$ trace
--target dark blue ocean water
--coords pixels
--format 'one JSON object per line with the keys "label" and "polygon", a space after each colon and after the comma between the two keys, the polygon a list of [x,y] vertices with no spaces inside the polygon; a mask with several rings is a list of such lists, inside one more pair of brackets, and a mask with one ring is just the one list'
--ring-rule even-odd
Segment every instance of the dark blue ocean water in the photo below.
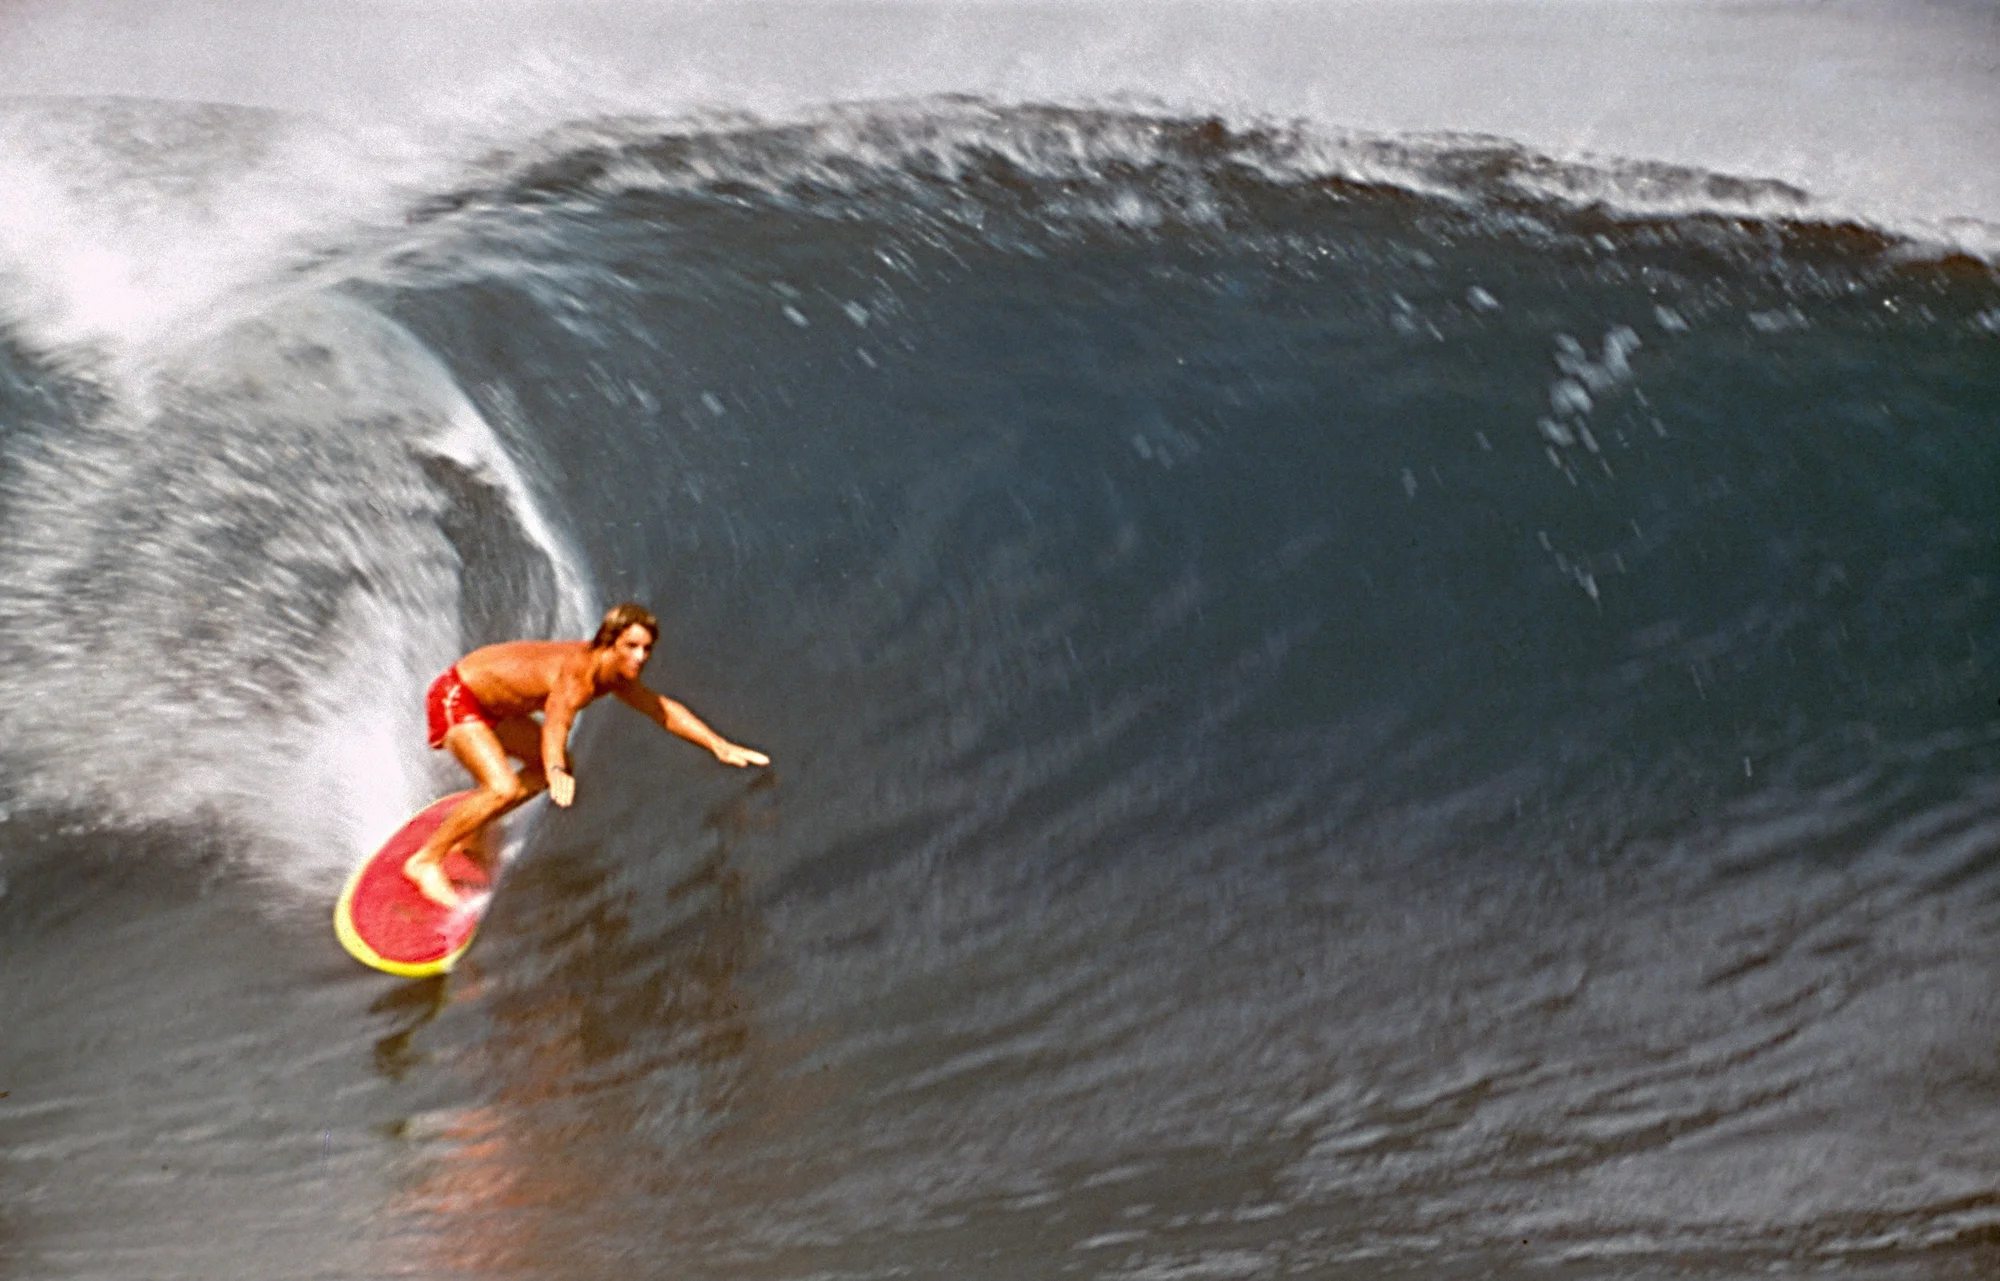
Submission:
{"label": "dark blue ocean water", "polygon": [[[1422,156],[1433,194],[1314,175],[1286,137],[1207,122],[940,103],[790,130],[596,121],[534,140],[202,320],[138,365],[0,336],[0,1266],[19,1277],[1987,1276],[2000,1235],[2000,277],[1863,228],[1550,205],[1511,181],[1532,159],[1484,141]],[[650,601],[668,627],[649,679],[776,763],[740,776],[612,708],[580,722],[578,807],[528,819],[481,941],[449,981],[406,983],[356,969],[325,919],[343,868],[452,775],[420,743],[422,686],[463,647],[516,635],[582,634],[603,603]]]}

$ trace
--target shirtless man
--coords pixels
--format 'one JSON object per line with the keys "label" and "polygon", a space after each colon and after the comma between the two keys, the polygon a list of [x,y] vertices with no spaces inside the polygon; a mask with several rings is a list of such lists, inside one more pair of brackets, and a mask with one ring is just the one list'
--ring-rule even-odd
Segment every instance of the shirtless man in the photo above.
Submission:
{"label": "shirtless man", "polygon": [[[644,607],[629,602],[608,610],[593,641],[517,641],[486,646],[468,654],[431,684],[426,707],[431,748],[448,748],[479,784],[405,863],[404,872],[428,898],[448,908],[462,901],[441,866],[448,851],[473,841],[486,825],[546,788],[555,804],[566,808],[574,801],[575,781],[568,768],[567,739],[573,718],[583,707],[610,693],[672,733],[707,748],[723,763],[738,766],[769,764],[765,754],[725,741],[684,706],[646,687],[639,678],[658,636],[658,621]],[[508,766],[509,755],[523,762],[518,772]],[[530,714],[538,710],[544,714],[539,725]]]}

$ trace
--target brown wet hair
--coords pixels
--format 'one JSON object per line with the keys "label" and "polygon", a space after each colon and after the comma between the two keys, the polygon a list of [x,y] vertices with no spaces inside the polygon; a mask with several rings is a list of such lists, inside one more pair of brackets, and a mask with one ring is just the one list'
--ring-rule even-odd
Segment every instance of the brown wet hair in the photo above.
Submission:
{"label": "brown wet hair", "polygon": [[657,644],[660,633],[660,626],[655,616],[645,607],[635,602],[624,602],[607,611],[591,643],[593,649],[609,648],[630,627],[636,624],[645,628]]}

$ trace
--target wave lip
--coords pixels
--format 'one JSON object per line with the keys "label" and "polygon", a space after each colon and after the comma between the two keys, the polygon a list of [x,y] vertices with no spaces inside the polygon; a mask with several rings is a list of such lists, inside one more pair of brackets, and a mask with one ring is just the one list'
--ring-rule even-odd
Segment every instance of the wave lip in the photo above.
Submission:
{"label": "wave lip", "polygon": [[573,121],[499,153],[500,178],[427,199],[418,217],[436,216],[472,205],[536,204],[648,191],[724,196],[741,189],[832,211],[831,202],[870,199],[872,218],[933,217],[980,227],[1009,206],[1048,222],[1145,228],[1166,225],[1220,226],[1238,216],[1247,187],[1338,196],[1345,190],[1401,191],[1508,218],[1594,214],[1610,224],[1733,224],[1807,237],[1843,233],[1860,248],[1917,257],[1963,255],[1991,259],[2000,248],[2000,225],[1966,217],[1944,223],[1878,222],[1842,211],[1796,183],[1668,163],[1600,157],[1564,159],[1497,136],[1456,133],[1393,135],[1282,122],[998,102],[953,96],[837,106],[778,123],[708,116],[682,120],[621,117]]}
{"label": "wave lip", "polygon": [[1812,194],[1818,220],[1867,226],[1989,255],[2000,214],[2000,174],[1987,158],[2000,131],[2000,90],[1988,55],[2000,44],[2000,18],[1990,6],[1881,0],[1653,3],[1575,0],[1497,4],[1450,0],[1351,0],[1322,4],[1189,3],[607,4],[520,0],[472,9],[391,3],[345,14],[285,0],[219,21],[199,0],[125,1],[110,28],[50,3],[17,10],[0,56],[0,83],[37,95],[104,94],[241,103],[320,115],[350,128],[404,127],[419,137],[480,127],[502,145],[553,122],[611,116],[801,120],[834,104],[967,96],[1008,106],[1043,102],[1081,111],[1146,101],[1171,118],[1219,117],[1240,128],[1277,120],[1386,137],[1489,136],[1565,165],[1655,164],[1781,183]]}

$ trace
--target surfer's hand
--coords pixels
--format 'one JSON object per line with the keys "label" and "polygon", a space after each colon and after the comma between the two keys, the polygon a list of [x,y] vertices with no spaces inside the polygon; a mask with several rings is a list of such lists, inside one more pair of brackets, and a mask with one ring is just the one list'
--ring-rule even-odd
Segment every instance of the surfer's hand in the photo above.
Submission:
{"label": "surfer's hand", "polygon": [[550,796],[553,803],[559,807],[568,807],[572,804],[575,794],[575,778],[567,771],[558,767],[549,769],[547,774]]}
{"label": "surfer's hand", "polygon": [[717,745],[713,750],[715,756],[723,763],[740,767],[750,765],[764,766],[769,764],[768,756],[752,749],[724,742]]}

